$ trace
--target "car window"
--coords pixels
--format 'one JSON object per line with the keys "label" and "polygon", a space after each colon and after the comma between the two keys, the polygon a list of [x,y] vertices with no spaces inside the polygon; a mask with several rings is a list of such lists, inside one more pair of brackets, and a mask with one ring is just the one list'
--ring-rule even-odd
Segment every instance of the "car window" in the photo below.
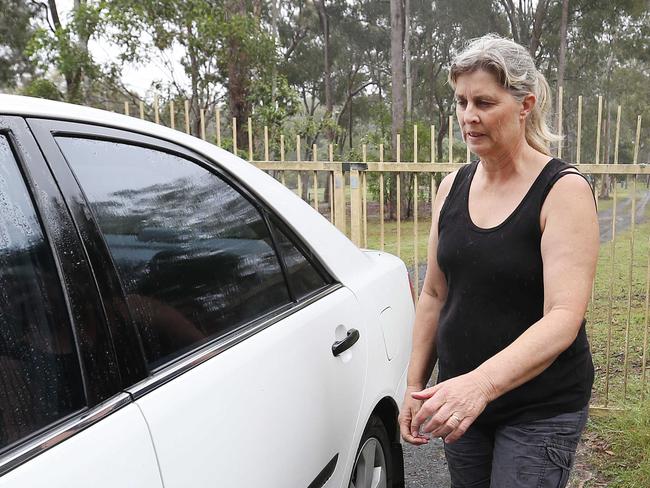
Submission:
{"label": "car window", "polygon": [[265,221],[259,211],[239,192],[217,175],[189,160],[157,150],[116,142],[65,137],[58,137],[57,141],[90,203],[120,276],[132,316],[140,331],[148,363],[152,369],[215,337],[225,334],[290,302],[287,285]]}
{"label": "car window", "polygon": [[281,227],[275,219],[271,219],[279,249],[286,267],[288,276],[292,290],[296,299],[300,299],[322,288],[328,284],[321,274],[318,272],[314,266],[281,229]]}
{"label": "car window", "polygon": [[54,261],[26,186],[6,137],[0,134],[0,270],[0,412],[0,449],[3,449],[50,424],[84,407],[85,403],[79,361]]}

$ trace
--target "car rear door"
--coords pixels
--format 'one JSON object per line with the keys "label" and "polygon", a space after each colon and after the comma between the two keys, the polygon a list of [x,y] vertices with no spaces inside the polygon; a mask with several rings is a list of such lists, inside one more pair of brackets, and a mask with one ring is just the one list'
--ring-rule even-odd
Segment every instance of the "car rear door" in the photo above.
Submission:
{"label": "car rear door", "polygon": [[[333,280],[286,224],[232,176],[188,149],[159,139],[107,128],[51,121],[29,120],[42,146],[47,147],[58,179],[79,187],[90,216],[86,220],[93,267],[113,263],[117,275],[99,280],[105,305],[118,321],[125,309],[138,332],[147,363],[148,379],[126,385],[149,425],[166,488],[190,486],[263,486],[294,487],[340,485],[358,417],[366,374],[367,346],[364,323],[356,298],[350,291]],[[347,342],[351,347],[334,355],[332,345]]]}
{"label": "car rear door", "polygon": [[0,446],[0,486],[9,488],[28,487],[96,487],[133,486],[161,487],[161,481],[153,447],[144,418],[128,394],[122,393],[113,345],[85,254],[67,208],[25,121],[21,117],[0,117],[0,275]]}

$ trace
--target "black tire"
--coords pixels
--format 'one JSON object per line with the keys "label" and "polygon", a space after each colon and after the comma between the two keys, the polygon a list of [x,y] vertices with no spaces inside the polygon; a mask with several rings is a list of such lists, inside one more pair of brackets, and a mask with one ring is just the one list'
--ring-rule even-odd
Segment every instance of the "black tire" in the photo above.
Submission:
{"label": "black tire", "polygon": [[393,457],[393,452],[387,431],[383,423],[379,417],[375,415],[371,415],[362,436],[357,450],[349,484],[349,488],[366,488],[370,487],[369,480],[365,479],[360,479],[359,463],[368,460],[360,455],[363,449],[373,447],[377,452],[380,447],[381,452],[379,456],[375,456],[375,471],[378,467],[385,466],[384,474],[387,488],[393,488],[394,471],[395,463]]}

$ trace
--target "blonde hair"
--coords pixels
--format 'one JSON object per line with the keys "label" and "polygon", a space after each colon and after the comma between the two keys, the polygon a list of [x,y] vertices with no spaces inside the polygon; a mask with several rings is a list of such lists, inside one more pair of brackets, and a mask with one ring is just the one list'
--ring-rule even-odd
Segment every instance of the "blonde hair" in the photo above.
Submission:
{"label": "blonde hair", "polygon": [[550,143],[563,139],[551,131],[548,123],[551,100],[550,88],[543,74],[537,69],[531,56],[525,48],[511,40],[503,38],[494,34],[488,34],[482,37],[470,40],[462,51],[456,55],[452,63],[449,74],[449,82],[454,89],[459,76],[479,70],[483,70],[494,75],[498,83],[510,92],[518,101],[522,101],[526,95],[533,94],[536,98],[536,103],[526,120],[525,133],[526,140],[530,146],[546,155],[550,155]]}

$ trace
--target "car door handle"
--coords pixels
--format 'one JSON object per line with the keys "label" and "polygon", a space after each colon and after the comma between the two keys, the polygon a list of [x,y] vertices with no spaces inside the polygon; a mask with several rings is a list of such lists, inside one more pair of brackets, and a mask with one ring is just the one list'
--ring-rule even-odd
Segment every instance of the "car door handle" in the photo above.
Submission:
{"label": "car door handle", "polygon": [[332,346],[332,352],[335,357],[347,350],[351,347],[359,340],[360,336],[358,329],[351,329],[347,331],[347,337],[339,341],[334,342]]}

